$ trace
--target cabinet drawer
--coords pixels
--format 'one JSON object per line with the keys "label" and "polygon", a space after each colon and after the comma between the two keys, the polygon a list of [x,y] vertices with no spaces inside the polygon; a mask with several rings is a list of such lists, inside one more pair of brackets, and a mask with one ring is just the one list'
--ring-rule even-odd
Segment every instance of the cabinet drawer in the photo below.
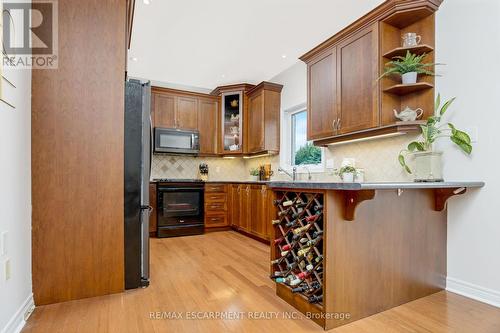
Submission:
{"label": "cabinet drawer", "polygon": [[210,193],[218,192],[221,193],[225,193],[226,191],[226,185],[224,184],[206,184],[205,187],[205,192]]}
{"label": "cabinet drawer", "polygon": [[217,211],[224,212],[228,209],[227,208],[226,202],[208,202],[210,203],[205,203],[205,211],[209,211],[207,212],[213,211]]}
{"label": "cabinet drawer", "polygon": [[205,196],[205,202],[206,204],[210,203],[219,202],[226,202],[227,200],[227,195],[224,193],[206,193]]}
{"label": "cabinet drawer", "polygon": [[205,218],[205,227],[223,227],[228,225],[227,222],[227,218],[226,214],[218,214],[216,215],[206,215]]}

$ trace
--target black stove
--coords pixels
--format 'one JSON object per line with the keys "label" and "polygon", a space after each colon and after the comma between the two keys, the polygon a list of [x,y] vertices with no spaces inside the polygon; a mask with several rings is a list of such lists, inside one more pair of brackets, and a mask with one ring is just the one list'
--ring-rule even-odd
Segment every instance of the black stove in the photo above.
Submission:
{"label": "black stove", "polygon": [[204,182],[198,179],[154,179],[157,183],[157,208],[158,218],[157,237],[168,237],[194,235],[201,234],[204,232]]}

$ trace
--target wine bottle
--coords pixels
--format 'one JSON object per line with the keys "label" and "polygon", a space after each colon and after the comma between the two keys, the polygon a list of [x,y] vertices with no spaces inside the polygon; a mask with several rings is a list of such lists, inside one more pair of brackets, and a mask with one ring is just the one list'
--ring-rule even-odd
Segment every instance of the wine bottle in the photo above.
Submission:
{"label": "wine bottle", "polygon": [[271,279],[275,279],[279,277],[283,277],[284,273],[280,271],[276,271],[273,273],[274,274],[270,276]]}
{"label": "wine bottle", "polygon": [[322,256],[321,254],[317,256],[314,261],[317,263],[318,263],[323,260],[323,254]]}
{"label": "wine bottle", "polygon": [[302,234],[304,232],[308,230],[311,226],[312,225],[305,225],[307,226],[300,227],[293,230],[293,233],[296,235]]}
{"label": "wine bottle", "polygon": [[300,239],[299,242],[303,244],[308,242],[310,240],[306,237],[304,237]]}
{"label": "wine bottle", "polygon": [[282,258],[277,258],[279,259],[276,259],[272,261],[271,260],[271,264],[276,265],[274,264],[279,264],[282,260]]}
{"label": "wine bottle", "polygon": [[308,272],[302,272],[297,274],[297,278],[301,279],[302,280],[308,277],[311,274]]}
{"label": "wine bottle", "polygon": [[272,225],[276,225],[281,223],[281,221],[279,220],[272,220]]}
{"label": "wine bottle", "polygon": [[313,238],[317,238],[319,236],[323,234],[323,230],[318,230],[320,231],[315,231],[313,234]]}
{"label": "wine bottle", "polygon": [[295,286],[300,284],[301,282],[302,284],[302,279],[301,279],[297,277],[297,278],[294,279],[289,282],[290,287],[291,286]]}
{"label": "wine bottle", "polygon": [[293,247],[292,244],[287,244],[281,247],[282,251],[287,251],[291,249]]}
{"label": "wine bottle", "polygon": [[323,295],[313,295],[308,298],[308,301],[311,303],[317,303],[322,301],[323,299]]}
{"label": "wine bottle", "polygon": [[283,207],[288,207],[293,205],[293,201],[291,200],[287,200],[289,201],[284,201],[282,204]]}
{"label": "wine bottle", "polygon": [[311,240],[310,240],[305,244],[308,246],[313,246],[317,244],[321,239],[322,238],[319,237],[315,238]]}
{"label": "wine bottle", "polygon": [[316,215],[312,215],[305,218],[306,222],[311,223],[316,222],[319,218],[320,214],[314,214]]}
{"label": "wine bottle", "polygon": [[273,200],[273,204],[276,206],[280,205],[284,199],[284,198],[280,199]]}
{"label": "wine bottle", "polygon": [[285,224],[285,226],[289,228],[294,227],[298,224],[298,220],[295,219]]}
{"label": "wine bottle", "polygon": [[315,211],[319,211],[323,209],[323,205],[319,204],[317,205],[315,205],[314,208]]}
{"label": "wine bottle", "polygon": [[310,247],[306,247],[297,251],[297,255],[300,255],[298,256],[304,255],[309,252],[311,248]]}
{"label": "wine bottle", "polygon": [[282,257],[285,257],[288,253],[289,255],[289,251],[282,251],[281,254]]}
{"label": "wine bottle", "polygon": [[294,293],[301,292],[309,292],[314,291],[320,288],[321,286],[319,282],[318,281],[314,281],[309,285],[306,283],[305,283],[298,287],[292,289],[293,294]]}
{"label": "wine bottle", "polygon": [[302,201],[298,202],[295,204],[296,209],[297,208],[303,208],[307,206],[307,203]]}
{"label": "wine bottle", "polygon": [[277,245],[283,242],[284,238],[285,237],[279,237],[281,238],[274,239],[273,242],[274,245]]}

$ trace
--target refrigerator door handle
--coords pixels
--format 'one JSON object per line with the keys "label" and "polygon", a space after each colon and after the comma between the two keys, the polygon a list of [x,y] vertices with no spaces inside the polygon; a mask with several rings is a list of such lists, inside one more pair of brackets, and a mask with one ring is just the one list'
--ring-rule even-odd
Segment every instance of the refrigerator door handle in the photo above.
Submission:
{"label": "refrigerator door handle", "polygon": [[151,176],[152,172],[152,163],[153,153],[154,141],[153,143],[154,138],[153,127],[151,114],[149,115],[150,125],[150,171],[149,175]]}

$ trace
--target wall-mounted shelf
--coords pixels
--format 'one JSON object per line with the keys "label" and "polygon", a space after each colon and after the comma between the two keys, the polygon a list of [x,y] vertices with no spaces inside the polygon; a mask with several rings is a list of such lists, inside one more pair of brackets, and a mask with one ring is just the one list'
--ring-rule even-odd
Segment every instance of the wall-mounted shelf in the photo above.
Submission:
{"label": "wall-mounted shelf", "polygon": [[434,87],[432,84],[425,82],[417,82],[419,83],[411,84],[397,84],[384,89],[384,92],[393,94],[401,96],[409,94],[428,89],[432,89]]}
{"label": "wall-mounted shelf", "polygon": [[429,45],[425,44],[421,44],[413,47],[398,47],[391,50],[387,52],[383,55],[383,57],[391,59],[394,57],[399,56],[405,56],[408,51],[414,54],[419,55],[431,52],[435,49]]}

